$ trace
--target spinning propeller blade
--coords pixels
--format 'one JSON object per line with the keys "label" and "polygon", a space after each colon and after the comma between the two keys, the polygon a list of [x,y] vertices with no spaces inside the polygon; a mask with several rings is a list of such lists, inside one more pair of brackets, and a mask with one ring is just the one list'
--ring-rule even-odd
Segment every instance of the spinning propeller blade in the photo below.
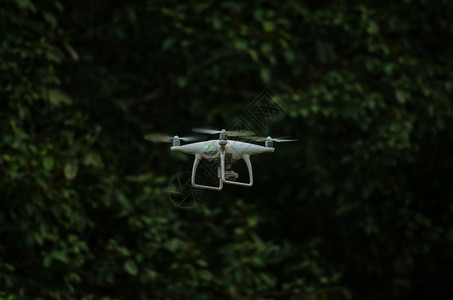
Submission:
{"label": "spinning propeller blade", "polygon": [[192,130],[195,132],[199,133],[210,134],[218,134],[222,131],[212,129],[204,128],[193,128]]}
{"label": "spinning propeller blade", "polygon": [[[227,136],[249,136],[255,134],[251,131],[245,130],[232,130],[230,131],[226,131]],[[195,132],[207,134],[219,134],[223,131],[219,130],[206,128],[193,128],[192,130]]]}
{"label": "spinning propeller blade", "polygon": [[298,141],[298,139],[286,138],[272,138],[272,141],[277,142],[293,142]]}
{"label": "spinning propeller blade", "polygon": [[149,134],[144,137],[147,140],[151,142],[158,143],[168,143],[172,142],[173,138],[172,136],[162,133],[151,133],[153,134]]}
{"label": "spinning propeller blade", "polygon": [[[173,140],[174,136],[168,135],[170,134],[160,133],[153,133],[145,136],[144,138],[149,141],[156,143],[171,143]],[[196,141],[201,140],[201,137],[195,136],[189,136],[185,137],[177,137],[181,140],[187,142]]]}
{"label": "spinning propeller blade", "polygon": [[[282,138],[272,138],[269,140],[276,142],[291,142],[298,141],[298,139],[294,139],[285,137],[280,137]],[[267,137],[245,137],[250,140],[258,142],[262,142],[267,140]]]}
{"label": "spinning propeller blade", "polygon": [[246,130],[241,130],[239,131],[227,131],[227,135],[234,136],[241,136],[245,137],[247,136],[251,136],[255,133],[254,132]]}

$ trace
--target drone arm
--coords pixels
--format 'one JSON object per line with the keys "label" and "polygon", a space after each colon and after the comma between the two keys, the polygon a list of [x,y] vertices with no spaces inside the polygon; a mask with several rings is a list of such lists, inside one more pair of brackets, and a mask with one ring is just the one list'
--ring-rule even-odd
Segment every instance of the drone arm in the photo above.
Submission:
{"label": "drone arm", "polygon": [[218,191],[223,189],[223,182],[220,178],[219,181],[219,186],[217,187],[213,186],[201,185],[195,183],[195,179],[196,173],[199,163],[201,159],[201,155],[197,153],[196,155],[195,153],[195,158],[192,171],[191,183],[193,187],[198,188],[214,190]]}
{"label": "drone arm", "polygon": [[222,181],[229,184],[244,186],[251,187],[253,184],[253,174],[252,167],[249,154],[243,154],[242,158],[245,162],[247,166],[249,173],[249,178],[250,182],[248,183],[239,182],[226,180],[225,177],[225,170],[224,155],[221,154],[221,167]]}

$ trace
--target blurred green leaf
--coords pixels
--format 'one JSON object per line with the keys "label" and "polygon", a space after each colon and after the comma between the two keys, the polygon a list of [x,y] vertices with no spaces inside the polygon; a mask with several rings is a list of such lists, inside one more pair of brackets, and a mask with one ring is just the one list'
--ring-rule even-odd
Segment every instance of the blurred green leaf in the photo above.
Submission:
{"label": "blurred green leaf", "polygon": [[44,158],[43,162],[44,168],[48,171],[52,170],[54,166],[54,162],[52,157],[50,156],[48,156]]}
{"label": "blurred green leaf", "polygon": [[78,167],[76,162],[74,161],[68,161],[64,166],[64,174],[66,178],[66,179],[71,180],[75,179],[77,175],[78,171]]}
{"label": "blurred green leaf", "polygon": [[136,276],[138,273],[138,268],[136,264],[133,260],[127,260],[124,264],[124,268],[127,273],[133,276]]}

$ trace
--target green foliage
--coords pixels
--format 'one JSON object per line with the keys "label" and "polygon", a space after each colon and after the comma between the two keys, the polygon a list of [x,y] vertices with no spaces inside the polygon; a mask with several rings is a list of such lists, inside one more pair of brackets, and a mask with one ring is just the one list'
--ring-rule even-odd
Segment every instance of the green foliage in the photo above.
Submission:
{"label": "green foliage", "polygon": [[[164,4],[154,1],[59,1],[4,0],[0,9],[0,192],[0,299],[378,299],[447,298],[453,276],[450,265],[453,244],[451,171],[453,167],[452,147],[453,31],[450,20],[451,2],[414,0],[390,2],[368,1],[364,4],[329,1],[321,3],[241,1],[181,3],[173,1]],[[285,119],[271,124],[268,134],[298,137],[300,144],[277,145],[274,155],[254,157],[255,185],[250,189],[228,187],[220,193],[205,192],[202,203],[185,211],[168,202],[167,185],[176,172],[191,169],[191,159],[168,151],[168,147],[147,143],[142,137],[149,132],[162,131],[181,134],[193,127],[210,125],[224,128],[237,117],[264,87],[286,111]]]}

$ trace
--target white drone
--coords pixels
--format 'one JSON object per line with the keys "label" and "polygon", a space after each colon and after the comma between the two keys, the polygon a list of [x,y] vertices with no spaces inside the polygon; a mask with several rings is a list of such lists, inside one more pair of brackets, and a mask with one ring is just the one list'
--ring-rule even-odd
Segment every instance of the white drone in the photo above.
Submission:
{"label": "white drone", "polygon": [[[167,135],[158,133],[148,135],[144,138],[153,142],[165,142],[172,143],[171,151],[178,151],[195,155],[191,178],[192,187],[219,191],[223,189],[223,183],[251,187],[253,184],[253,174],[250,156],[267,152],[274,152],[273,142],[288,142],[297,141],[296,139],[263,137],[254,137],[252,131],[237,131],[215,130],[203,128],[194,128],[192,131],[207,134],[219,134],[219,138],[214,140],[210,140],[183,145],[179,145],[181,140],[188,142],[198,140],[198,137],[180,137],[176,136],[172,137]],[[213,186],[198,184],[195,182],[195,178],[198,166],[200,162],[203,158],[209,161],[215,161],[218,165],[218,174],[219,182],[218,186]],[[243,182],[235,182],[239,175],[231,169],[231,165],[235,162],[240,159],[244,160],[247,166],[249,174],[249,183]],[[226,139],[228,136],[233,137],[243,137],[257,142],[262,141],[266,142],[264,146],[238,141]]]}

